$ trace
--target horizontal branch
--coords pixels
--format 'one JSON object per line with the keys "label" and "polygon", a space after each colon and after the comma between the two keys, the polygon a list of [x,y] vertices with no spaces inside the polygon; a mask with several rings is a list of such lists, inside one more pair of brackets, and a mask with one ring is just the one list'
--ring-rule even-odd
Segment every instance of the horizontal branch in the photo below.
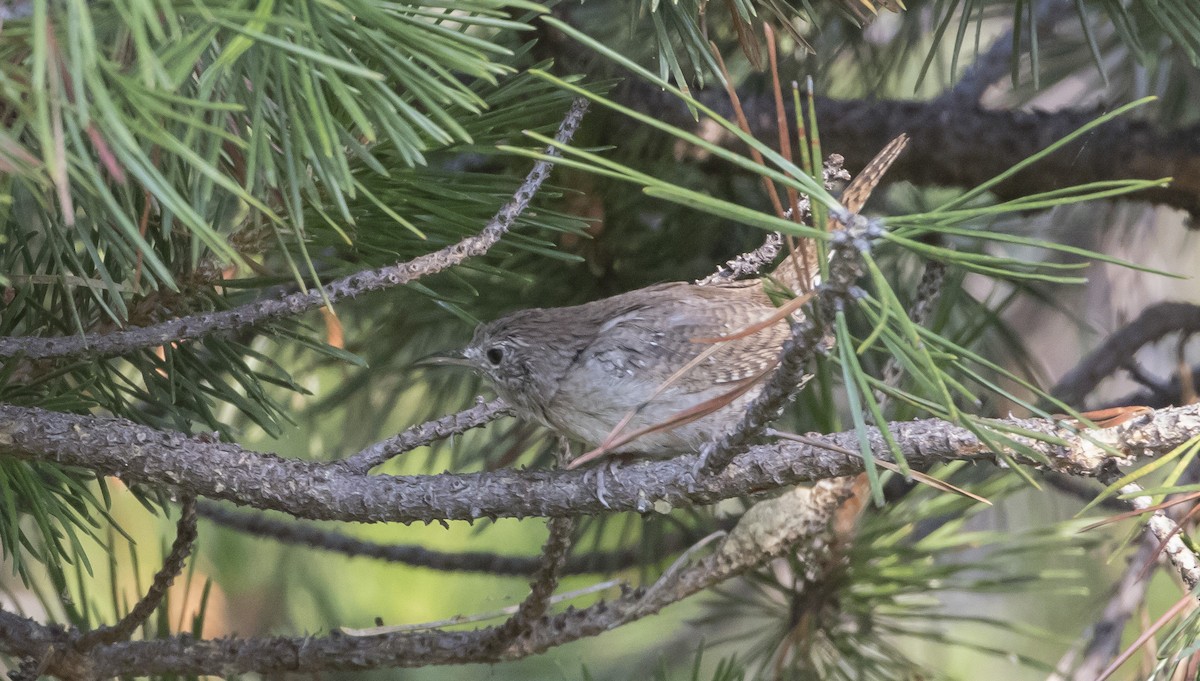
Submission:
{"label": "horizontal branch", "polygon": [[[855,474],[862,470],[862,459],[842,452],[858,450],[858,436],[852,431],[818,437],[831,447],[785,442],[751,447],[718,474],[696,476],[697,454],[660,461],[642,461],[617,469],[607,477],[604,503],[597,497],[595,478],[589,471],[499,471],[479,473],[402,476],[356,474],[336,463],[301,461],[139,425],[128,420],[53,412],[29,407],[0,405],[0,455],[77,467],[136,483],[176,488],[181,492],[289,514],[300,518],[357,522],[424,522],[502,517],[561,517],[617,511],[649,512],[659,508],[713,503],[727,498],[756,494],[801,482]],[[995,430],[1020,429],[1058,442],[1011,436],[1023,450],[1006,452],[1016,461],[1037,465],[1024,451],[1047,457],[1055,470],[1075,475],[1094,476],[1111,466],[1165,453],[1200,431],[1200,404],[1148,413],[1114,428],[1077,433],[1048,420],[1012,419],[991,421]],[[994,461],[997,455],[971,431],[939,419],[890,424],[890,430],[909,465],[918,470],[949,460]],[[890,461],[889,450],[877,430],[868,436],[875,458]]]}
{"label": "horizontal branch", "polygon": [[[210,502],[202,502],[198,507],[199,515],[226,528],[260,537],[313,549],[339,553],[351,557],[363,557],[443,571],[475,572],[496,575],[528,576],[537,569],[539,558],[535,556],[507,555],[490,552],[472,551],[447,552],[411,544],[388,544],[366,541],[339,531],[327,529],[289,519],[282,519],[262,513],[239,512]],[[638,548],[627,548],[570,555],[561,571],[568,575],[609,573],[646,563],[648,553]],[[700,538],[687,532],[673,532],[655,538],[653,558],[660,559],[678,552]],[[716,523],[721,526],[729,521],[720,518]]]}

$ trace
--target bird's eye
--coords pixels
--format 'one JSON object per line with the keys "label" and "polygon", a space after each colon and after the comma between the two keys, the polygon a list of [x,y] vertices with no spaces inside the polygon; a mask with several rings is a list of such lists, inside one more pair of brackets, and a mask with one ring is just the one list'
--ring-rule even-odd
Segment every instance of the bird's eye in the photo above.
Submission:
{"label": "bird's eye", "polygon": [[486,350],[485,357],[492,365],[497,366],[501,363],[504,357],[504,352],[502,348],[494,346]]}

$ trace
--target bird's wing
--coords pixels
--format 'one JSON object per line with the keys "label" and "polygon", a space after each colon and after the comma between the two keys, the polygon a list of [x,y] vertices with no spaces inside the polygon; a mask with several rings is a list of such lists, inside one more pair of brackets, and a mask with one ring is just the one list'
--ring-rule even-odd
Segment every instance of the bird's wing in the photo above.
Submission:
{"label": "bird's wing", "polygon": [[[752,281],[723,286],[701,286],[685,283],[666,284],[625,294],[617,312],[605,321],[594,342],[581,354],[580,361],[594,362],[602,369],[612,373],[666,380],[703,352],[706,356],[674,380],[699,386],[727,384],[758,376],[775,362],[789,329],[786,321],[776,321],[757,331],[739,336],[748,326],[771,317],[777,310],[763,291],[760,282]],[[735,338],[719,341],[713,339],[731,336]]]}

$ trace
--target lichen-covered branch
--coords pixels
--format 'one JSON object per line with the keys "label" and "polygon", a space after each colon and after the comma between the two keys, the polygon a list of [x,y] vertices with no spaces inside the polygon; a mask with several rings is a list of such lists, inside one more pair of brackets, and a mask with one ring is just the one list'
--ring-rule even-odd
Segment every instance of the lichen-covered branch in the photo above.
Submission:
{"label": "lichen-covered branch", "polygon": [[[1164,553],[1177,570],[1188,590],[1194,592],[1200,581],[1200,559],[1185,543],[1180,535],[1177,523],[1169,517],[1162,508],[1152,511],[1146,521],[1148,531],[1157,539]],[[1128,503],[1135,509],[1146,510],[1155,503],[1148,495],[1131,497]],[[1136,494],[1142,491],[1142,487],[1136,483],[1130,483],[1121,488],[1122,495]],[[1102,481],[1111,484],[1117,480],[1116,473],[1109,473],[1102,477]]]}

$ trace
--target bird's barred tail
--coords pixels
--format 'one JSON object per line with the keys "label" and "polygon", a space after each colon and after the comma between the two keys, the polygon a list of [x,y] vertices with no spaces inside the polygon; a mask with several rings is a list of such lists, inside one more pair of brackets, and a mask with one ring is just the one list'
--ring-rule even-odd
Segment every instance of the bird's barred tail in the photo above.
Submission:
{"label": "bird's barred tail", "polygon": [[[901,134],[886,145],[848,185],[841,196],[840,203],[851,213],[858,213],[863,208],[883,177],[906,147],[909,140],[908,134]],[[802,243],[780,263],[772,275],[775,279],[791,288],[797,296],[810,290],[819,282],[819,264],[817,260],[817,250],[812,243]],[[841,224],[831,219],[826,229],[831,230],[841,228]]]}

